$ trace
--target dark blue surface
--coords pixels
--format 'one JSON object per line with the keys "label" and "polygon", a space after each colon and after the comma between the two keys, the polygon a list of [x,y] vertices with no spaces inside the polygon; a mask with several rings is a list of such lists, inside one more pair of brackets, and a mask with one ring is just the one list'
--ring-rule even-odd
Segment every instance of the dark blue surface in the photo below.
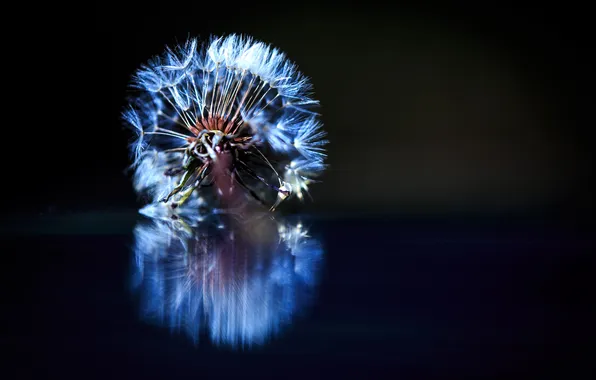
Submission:
{"label": "dark blue surface", "polygon": [[206,338],[196,347],[187,335],[144,323],[139,317],[136,299],[129,289],[133,218],[114,217],[111,222],[97,218],[107,231],[93,234],[72,216],[72,230],[62,227],[63,234],[21,233],[2,237],[16,263],[3,268],[9,272],[17,272],[24,294],[7,299],[9,313],[4,315],[9,332],[2,340],[30,362],[18,368],[22,377],[32,370],[39,379],[51,374],[78,373],[86,378],[124,377],[217,378],[223,377],[264,378],[318,378],[324,374],[333,378],[411,378],[479,376],[493,378],[542,378],[547,373],[578,376],[585,367],[585,349],[580,345],[591,341],[587,324],[592,320],[587,291],[591,270],[593,241],[586,231],[536,222],[507,222],[468,220],[313,220],[305,223],[326,247],[326,262],[316,305],[267,345],[240,352],[212,346]]}

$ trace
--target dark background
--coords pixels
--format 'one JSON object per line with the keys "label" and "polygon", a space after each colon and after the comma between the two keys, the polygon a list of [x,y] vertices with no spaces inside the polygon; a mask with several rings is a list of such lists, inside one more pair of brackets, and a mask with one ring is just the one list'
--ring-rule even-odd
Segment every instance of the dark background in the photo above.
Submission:
{"label": "dark background", "polygon": [[[333,5],[281,2],[270,4],[199,3],[168,2],[125,7],[98,3],[88,9],[62,8],[37,37],[51,46],[39,56],[36,71],[47,74],[41,89],[56,105],[41,126],[39,155],[27,156],[33,165],[9,162],[7,177],[16,176],[22,185],[9,196],[2,221],[6,252],[19,252],[18,267],[28,265],[33,281],[7,303],[27,316],[9,314],[7,323],[23,322],[27,326],[9,335],[5,342],[29,359],[29,369],[42,372],[100,368],[110,373],[180,376],[214,374],[225,368],[225,374],[276,374],[316,377],[327,372],[364,378],[367,374],[434,375],[542,378],[546,372],[581,379],[591,367],[583,344],[592,342],[590,333],[593,232],[593,64],[588,11],[572,4],[521,8],[491,7],[483,4],[394,6],[377,3]],[[206,345],[196,349],[182,339],[136,323],[118,274],[126,272],[131,231],[138,205],[127,174],[129,133],[120,120],[132,73],[146,60],[190,36],[206,37],[228,33],[245,33],[282,49],[313,82],[329,140],[329,170],[311,192],[315,201],[287,207],[311,215],[328,249],[327,275],[313,319],[298,325],[288,338],[253,354],[222,353]],[[68,363],[58,359],[67,355],[78,359]]]}
{"label": "dark background", "polygon": [[80,210],[83,203],[85,208],[130,207],[136,201],[124,170],[129,163],[127,145],[132,136],[120,120],[131,78],[140,65],[170,46],[194,36],[206,39],[212,34],[246,33],[282,49],[312,79],[329,139],[329,170],[322,185],[313,187],[314,202],[304,205],[310,211],[428,214],[457,213],[548,213],[555,217],[580,217],[593,212],[592,160],[592,65],[589,26],[583,8],[568,5],[512,8],[478,5],[442,6],[431,3],[414,7],[368,2],[342,6],[300,3],[226,5],[181,3],[171,7],[97,5],[65,20],[52,18],[52,29],[59,29],[60,37],[51,37],[51,51],[42,55],[59,74],[49,76],[44,87],[51,100],[59,100],[62,106],[56,117],[45,121],[53,133],[44,133],[42,167],[36,174],[36,182],[45,184],[43,192],[28,184],[17,193],[36,194],[18,207],[42,212],[48,207],[58,210]]}

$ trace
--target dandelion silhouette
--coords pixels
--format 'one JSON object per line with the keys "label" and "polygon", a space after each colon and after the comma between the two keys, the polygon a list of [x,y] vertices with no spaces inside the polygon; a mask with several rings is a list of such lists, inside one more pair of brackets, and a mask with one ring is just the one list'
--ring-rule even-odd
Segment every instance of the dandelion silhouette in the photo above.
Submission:
{"label": "dandelion silhouette", "polygon": [[277,49],[248,37],[233,34],[226,37],[214,37],[201,47],[195,38],[144,64],[134,77],[134,87],[138,90],[123,115],[124,119],[137,133],[137,138],[131,145],[133,160],[135,191],[150,198],[152,203],[165,203],[171,208],[176,208],[190,200],[195,203],[208,203],[212,200],[219,201],[238,188],[273,211],[286,197],[295,196],[302,200],[311,183],[325,168],[325,135],[318,114],[314,111],[319,102],[311,97],[312,87],[308,79]]}

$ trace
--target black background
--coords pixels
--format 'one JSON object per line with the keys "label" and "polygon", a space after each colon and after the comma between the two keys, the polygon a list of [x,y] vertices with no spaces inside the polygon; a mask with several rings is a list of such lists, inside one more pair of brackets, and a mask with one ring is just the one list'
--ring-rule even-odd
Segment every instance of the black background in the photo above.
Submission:
{"label": "black background", "polygon": [[[592,274],[593,154],[592,44],[588,11],[569,3],[556,6],[509,8],[479,4],[406,6],[377,4],[233,3],[168,2],[153,4],[52,8],[35,39],[44,43],[44,51],[35,55],[33,71],[24,76],[41,76],[26,94],[37,93],[50,110],[27,106],[21,116],[37,129],[31,142],[31,150],[8,157],[6,177],[21,185],[8,189],[3,225],[5,252],[17,261],[7,266],[8,282],[15,277],[19,287],[9,293],[5,326],[18,325],[3,340],[10,349],[28,359],[27,369],[39,373],[87,370],[118,375],[213,377],[223,375],[378,377],[382,374],[410,376],[465,376],[542,378],[546,373],[581,379],[591,367],[583,344],[591,342],[589,280]],[[181,338],[137,323],[119,275],[126,272],[135,209],[139,206],[126,173],[130,135],[120,120],[132,74],[144,61],[192,35],[202,38],[227,33],[246,33],[281,48],[312,79],[329,139],[329,170],[312,192],[315,202],[288,205],[287,211],[299,210],[328,222],[313,222],[328,247],[327,277],[312,319],[297,325],[287,338],[259,351],[241,354],[217,351],[206,343],[197,349]]]}
{"label": "black background", "polygon": [[[294,3],[220,5],[181,3],[176,6],[109,6],[98,3],[93,8],[61,9],[62,17],[47,17],[37,36],[44,48],[33,60],[36,70],[45,74],[39,83],[42,103],[51,102],[50,116],[40,120],[40,141],[26,160],[38,160],[37,170],[14,195],[25,202],[9,202],[20,211],[76,210],[84,208],[130,207],[136,201],[124,170],[129,163],[127,145],[132,137],[119,118],[129,96],[135,93],[129,86],[131,77],[143,62],[189,37],[208,38],[211,34],[244,33],[279,47],[312,79],[329,139],[329,170],[324,179],[326,185],[313,187],[314,201],[299,207],[310,211],[425,214],[481,213],[515,214],[546,213],[555,218],[578,218],[593,212],[591,85],[593,80],[589,24],[582,8],[545,6],[512,8],[475,5],[443,6],[431,3],[411,7],[370,2],[345,5]],[[14,163],[6,169],[25,178],[23,165]]]}

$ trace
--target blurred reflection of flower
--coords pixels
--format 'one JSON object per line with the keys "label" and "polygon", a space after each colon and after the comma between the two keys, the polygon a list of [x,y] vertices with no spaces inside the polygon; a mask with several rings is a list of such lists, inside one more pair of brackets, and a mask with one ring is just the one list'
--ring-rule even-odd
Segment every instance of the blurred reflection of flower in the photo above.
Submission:
{"label": "blurred reflection of flower", "polygon": [[215,344],[236,347],[263,343],[290,323],[296,313],[306,310],[313,297],[323,257],[322,247],[301,224],[274,220],[269,213],[251,214],[250,218],[231,215],[204,215],[188,218],[189,214],[166,215],[169,209],[164,204],[164,210],[149,210],[150,218],[139,223],[134,230],[135,239],[134,250],[135,262],[133,278],[135,290],[141,294],[142,317],[177,331],[184,330],[197,343],[202,332],[206,333]]}

